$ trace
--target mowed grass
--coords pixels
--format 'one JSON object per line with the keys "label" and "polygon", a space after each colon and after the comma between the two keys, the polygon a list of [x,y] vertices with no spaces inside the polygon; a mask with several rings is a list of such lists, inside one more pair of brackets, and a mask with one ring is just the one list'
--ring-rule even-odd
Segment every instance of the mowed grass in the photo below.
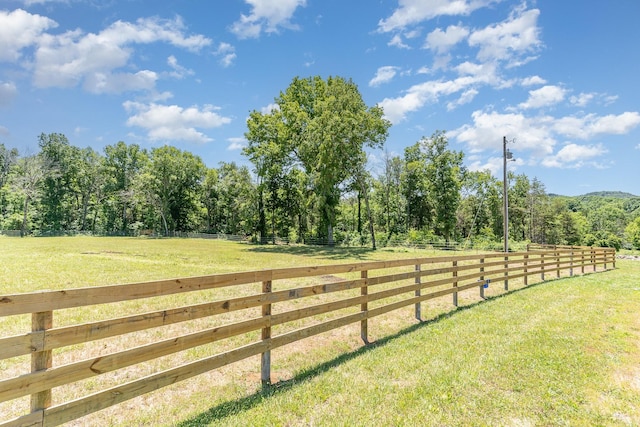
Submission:
{"label": "mowed grass", "polygon": [[[370,321],[369,329],[375,344],[362,347],[357,326],[317,336],[272,352],[275,385],[266,390],[259,389],[259,359],[253,358],[130,401],[78,421],[77,426],[96,421],[103,425],[461,425],[535,426],[540,425],[640,425],[640,261],[618,261],[617,270],[520,287],[505,296],[496,291],[488,301],[467,300],[461,308],[435,302],[423,309],[424,323],[411,321],[411,307]],[[267,268],[427,256],[434,252],[415,250],[381,250],[292,247],[262,247],[228,242],[188,239],[73,238],[30,239],[0,238],[0,294],[120,283]],[[2,335],[14,326],[0,323]]]}
{"label": "mowed grass", "polygon": [[[180,424],[184,426],[219,425],[302,425],[503,426],[640,426],[640,262],[619,262],[615,271],[550,281],[445,314],[380,340],[375,345],[357,350],[323,363],[270,390],[217,405]],[[215,399],[209,390],[199,393],[199,400]]]}

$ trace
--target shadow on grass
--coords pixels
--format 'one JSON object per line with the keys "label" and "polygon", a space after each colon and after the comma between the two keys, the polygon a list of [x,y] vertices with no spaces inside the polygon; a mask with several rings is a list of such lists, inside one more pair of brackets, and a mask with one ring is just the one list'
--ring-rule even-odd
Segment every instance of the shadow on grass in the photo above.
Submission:
{"label": "shadow on grass", "polygon": [[512,294],[533,288],[546,282],[538,282],[525,287],[513,290],[499,295],[488,297],[486,299],[456,308],[402,329],[396,333],[379,339],[358,349],[341,355],[300,373],[290,380],[284,380],[263,388],[257,392],[242,398],[222,403],[190,419],[178,424],[179,427],[192,427],[205,425],[251,409],[273,396],[292,390],[298,385],[319,376],[332,369],[391,342],[399,338],[412,333],[420,329],[452,317],[458,313]]}
{"label": "shadow on grass", "polygon": [[319,257],[329,259],[368,259],[367,255],[375,252],[372,248],[350,247],[341,247],[294,245],[257,245],[249,247],[248,251],[258,253],[268,253],[285,254],[298,256],[315,257]]}
{"label": "shadow on grass", "polygon": [[358,349],[341,355],[302,372],[291,379],[282,381],[263,388],[257,392],[242,398],[222,403],[190,419],[178,424],[179,427],[192,427],[205,425],[251,409],[260,404],[265,400],[282,393],[288,392],[304,382],[319,376],[332,369],[357,358],[371,351],[388,344],[399,338],[412,333],[420,329],[437,323],[450,318],[457,314],[475,307],[532,289],[545,284],[566,279],[571,280],[579,279],[583,275],[577,275],[572,277],[554,278],[534,283],[493,296],[489,296],[482,300],[458,307],[402,329],[396,333],[379,339]]}

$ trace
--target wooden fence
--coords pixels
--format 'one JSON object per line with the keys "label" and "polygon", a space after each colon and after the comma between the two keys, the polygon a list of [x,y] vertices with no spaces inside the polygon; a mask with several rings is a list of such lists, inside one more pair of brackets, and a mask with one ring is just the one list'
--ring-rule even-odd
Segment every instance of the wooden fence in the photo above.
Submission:
{"label": "wooden fence", "polygon": [[[575,247],[556,247],[524,252],[479,254],[253,271],[140,283],[0,296],[0,360],[5,371],[0,378],[0,415],[0,426],[56,426],[186,379],[256,355],[261,355],[261,380],[265,386],[271,382],[271,350],[318,334],[359,322],[361,339],[367,344],[369,319],[412,305],[411,315],[421,320],[421,302],[450,295],[455,306],[460,293],[475,290],[483,299],[486,292],[499,293],[509,289],[509,282],[522,286],[550,278],[615,268],[615,250],[607,248]],[[181,364],[171,363],[131,380],[129,374],[111,378],[103,389],[93,390],[96,386],[76,386],[85,381],[170,355],[182,354],[203,347],[203,352],[183,358]],[[176,296],[190,296],[192,303],[185,306],[175,306]],[[195,322],[188,333],[181,329],[176,337],[176,324]],[[10,336],[6,333],[22,326],[28,330]],[[160,340],[155,332],[168,329]],[[135,338],[146,330],[151,335]],[[223,342],[225,347],[206,347]],[[119,338],[115,345],[107,340]],[[72,351],[81,348],[79,357]]]}

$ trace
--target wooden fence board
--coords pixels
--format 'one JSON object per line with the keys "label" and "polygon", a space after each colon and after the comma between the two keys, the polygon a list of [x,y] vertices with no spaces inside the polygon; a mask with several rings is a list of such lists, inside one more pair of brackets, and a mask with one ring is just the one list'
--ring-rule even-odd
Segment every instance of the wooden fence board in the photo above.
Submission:
{"label": "wooden fence board", "polygon": [[270,342],[256,342],[230,351],[176,367],[115,387],[63,404],[52,407],[45,411],[44,427],[53,427],[136,397],[209,371],[261,353],[270,348]]}

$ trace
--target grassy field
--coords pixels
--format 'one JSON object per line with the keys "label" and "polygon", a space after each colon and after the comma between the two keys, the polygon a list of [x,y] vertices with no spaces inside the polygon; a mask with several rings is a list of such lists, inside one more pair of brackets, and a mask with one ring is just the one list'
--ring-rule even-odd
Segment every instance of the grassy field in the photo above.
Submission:
{"label": "grassy field", "polygon": [[[363,348],[356,329],[348,327],[339,333],[330,333],[272,352],[275,379],[281,380],[267,390],[259,390],[259,360],[242,362],[133,400],[78,421],[77,425],[100,421],[100,425],[447,425],[536,426],[540,425],[601,426],[640,425],[640,262],[623,260],[613,271],[540,283],[480,302],[470,300],[457,310],[437,303],[419,325],[412,321],[410,315],[376,319],[377,342]],[[0,238],[0,294],[120,283],[256,269],[423,256],[434,253],[416,250],[381,250],[254,246],[228,242],[188,239],[73,238]],[[14,326],[0,320],[0,334],[5,335]],[[0,361],[0,369],[11,368]]]}

